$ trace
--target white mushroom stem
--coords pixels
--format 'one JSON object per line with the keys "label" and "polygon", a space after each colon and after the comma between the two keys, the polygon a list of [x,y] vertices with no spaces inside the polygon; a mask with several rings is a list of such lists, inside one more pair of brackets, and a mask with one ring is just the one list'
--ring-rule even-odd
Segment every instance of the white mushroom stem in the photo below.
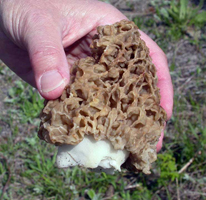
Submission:
{"label": "white mushroom stem", "polygon": [[115,150],[112,145],[108,140],[102,140],[98,141],[94,140],[92,136],[85,136],[82,142],[81,142],[77,145],[68,145],[66,144],[59,146],[56,161],[58,167],[61,168],[67,168],[72,166],[76,166],[76,165],[85,167],[86,168],[90,168],[95,170],[96,171],[104,171],[107,173],[112,173],[116,170],[121,171],[120,166],[125,162],[129,155],[129,152],[125,150]]}

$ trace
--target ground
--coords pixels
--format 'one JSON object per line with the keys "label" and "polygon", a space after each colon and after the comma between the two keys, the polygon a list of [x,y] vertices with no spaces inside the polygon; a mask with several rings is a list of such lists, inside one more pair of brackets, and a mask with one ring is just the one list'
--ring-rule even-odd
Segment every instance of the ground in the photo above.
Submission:
{"label": "ground", "polygon": [[170,1],[162,1],[114,0],[105,1],[111,3],[132,20],[158,44],[164,51],[167,57],[174,88],[174,105],[173,116],[167,123],[163,147],[158,155],[158,159],[153,166],[152,174],[147,176],[140,173],[132,173],[124,170],[114,175],[96,174],[77,168],[66,170],[60,170],[54,167],[54,155],[56,148],[38,139],[37,134],[39,121],[38,116],[43,104],[43,100],[34,89],[22,81],[1,62],[0,67],[0,180],[0,199],[7,199],[82,199],[132,199],[195,199],[206,199],[206,158],[205,154],[206,146],[206,44],[206,28],[204,23],[193,19],[200,13],[205,11],[200,7],[192,18],[190,10],[195,11],[193,2],[189,1],[189,7],[185,7],[187,15],[179,20],[181,9],[179,3],[188,1],[175,1],[173,6]]}

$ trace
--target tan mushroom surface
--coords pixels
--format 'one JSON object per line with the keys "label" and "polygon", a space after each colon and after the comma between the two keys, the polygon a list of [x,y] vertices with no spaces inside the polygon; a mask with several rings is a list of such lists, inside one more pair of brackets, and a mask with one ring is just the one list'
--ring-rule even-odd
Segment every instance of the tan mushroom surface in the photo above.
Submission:
{"label": "tan mushroom surface", "polygon": [[[94,37],[91,46],[92,57],[83,58],[74,64],[71,70],[71,79],[70,83],[65,89],[61,97],[55,100],[47,101],[41,115],[41,123],[39,133],[39,137],[47,142],[60,146],[69,145],[70,150],[83,141],[91,137],[95,142],[104,141],[109,142],[110,146],[114,151],[124,151],[124,158],[119,165],[126,161],[127,166],[133,166],[135,170],[142,171],[147,174],[150,173],[151,163],[157,159],[156,146],[165,123],[166,117],[166,113],[160,105],[160,93],[157,85],[157,81],[156,69],[149,55],[149,50],[144,41],[140,39],[140,34],[136,25],[132,22],[124,20],[111,25],[101,26],[97,28],[97,33]],[[87,151],[87,147],[92,144],[86,144],[83,151]],[[96,147],[90,151],[95,151]],[[101,150],[105,152],[102,146]]]}

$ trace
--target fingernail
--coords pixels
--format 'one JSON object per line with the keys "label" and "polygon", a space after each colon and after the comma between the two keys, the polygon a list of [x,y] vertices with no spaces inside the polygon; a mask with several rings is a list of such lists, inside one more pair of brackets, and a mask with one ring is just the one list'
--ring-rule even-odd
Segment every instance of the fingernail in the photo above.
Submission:
{"label": "fingernail", "polygon": [[46,93],[50,92],[56,89],[64,84],[63,88],[65,85],[65,81],[58,71],[52,70],[54,71],[50,71],[46,72],[41,76],[40,81],[41,92]]}

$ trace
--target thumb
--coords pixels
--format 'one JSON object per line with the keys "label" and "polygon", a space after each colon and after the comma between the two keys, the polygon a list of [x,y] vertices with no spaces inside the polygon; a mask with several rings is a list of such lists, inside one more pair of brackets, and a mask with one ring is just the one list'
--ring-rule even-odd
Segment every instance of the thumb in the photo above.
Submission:
{"label": "thumb", "polygon": [[69,68],[68,64],[62,43],[62,33],[60,27],[54,24],[50,23],[44,23],[38,22],[30,27],[25,38],[25,41],[27,49],[28,50],[31,63],[33,70],[37,88],[42,96],[47,99],[54,99],[58,97],[62,94],[64,88],[69,82]]}

